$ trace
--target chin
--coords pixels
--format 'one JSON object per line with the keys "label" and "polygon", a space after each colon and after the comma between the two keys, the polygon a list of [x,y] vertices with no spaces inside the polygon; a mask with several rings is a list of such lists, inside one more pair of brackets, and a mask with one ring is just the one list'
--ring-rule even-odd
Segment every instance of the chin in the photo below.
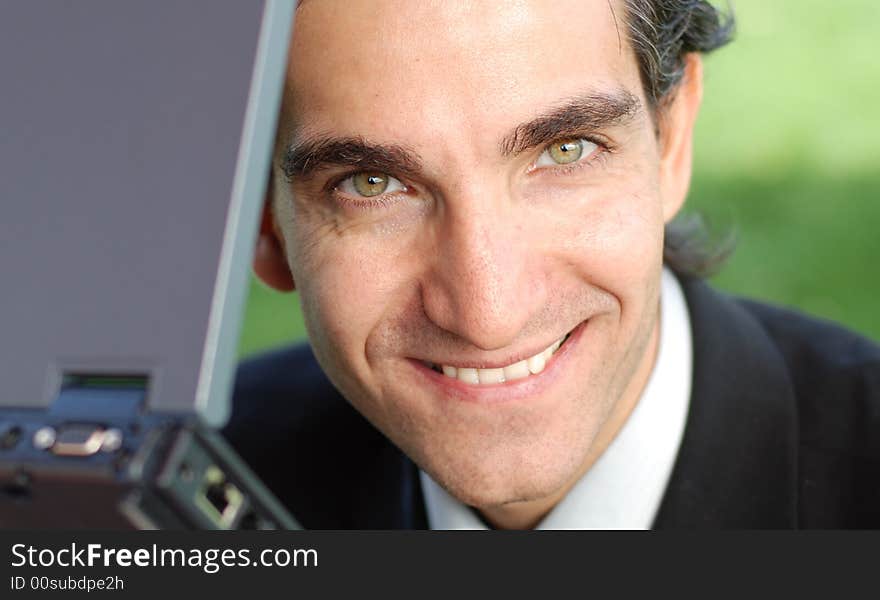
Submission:
{"label": "chin", "polygon": [[537,442],[521,447],[506,447],[485,451],[475,456],[470,454],[439,457],[435,455],[424,463],[423,469],[440,485],[461,502],[478,509],[486,509],[521,502],[534,502],[556,497],[580,476],[579,471],[589,448],[577,449],[570,445]]}

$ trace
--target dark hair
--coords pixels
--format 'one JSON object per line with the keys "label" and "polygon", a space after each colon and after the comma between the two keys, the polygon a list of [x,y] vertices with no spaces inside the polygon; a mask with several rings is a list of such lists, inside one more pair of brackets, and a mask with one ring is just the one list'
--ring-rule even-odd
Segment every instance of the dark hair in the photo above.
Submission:
{"label": "dark hair", "polygon": [[[636,55],[643,87],[648,101],[655,112],[663,110],[665,104],[672,96],[683,75],[686,55],[693,52],[706,53],[725,45],[732,37],[735,23],[731,10],[724,14],[706,0],[624,0],[625,18],[629,39]],[[697,215],[678,217],[665,228],[664,261],[671,269],[685,276],[703,277],[716,272],[732,252],[735,244],[735,237],[729,233],[720,237],[711,235],[703,220]]]}

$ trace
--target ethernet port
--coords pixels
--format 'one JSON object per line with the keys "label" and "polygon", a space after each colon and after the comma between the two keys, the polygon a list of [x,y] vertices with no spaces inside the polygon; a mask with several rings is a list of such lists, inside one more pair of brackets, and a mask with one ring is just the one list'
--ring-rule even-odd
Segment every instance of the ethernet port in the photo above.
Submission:
{"label": "ethernet port", "polygon": [[230,529],[245,505],[245,498],[237,486],[227,480],[225,475],[219,467],[212,465],[206,469],[196,501],[205,515],[221,529]]}

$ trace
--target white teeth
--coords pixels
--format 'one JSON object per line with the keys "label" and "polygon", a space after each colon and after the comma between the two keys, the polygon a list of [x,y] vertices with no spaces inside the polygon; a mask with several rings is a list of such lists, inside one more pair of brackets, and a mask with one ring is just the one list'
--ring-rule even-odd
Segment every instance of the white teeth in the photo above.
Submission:
{"label": "white teeth", "polygon": [[524,378],[530,375],[527,362],[525,359],[503,369],[505,379],[509,381]]}
{"label": "white teeth", "polygon": [[478,376],[477,369],[471,368],[457,368],[457,376],[459,380],[463,382],[473,384],[478,384],[479,380]]}
{"label": "white teeth", "polygon": [[563,337],[541,352],[529,358],[501,368],[481,369],[443,365],[441,370],[447,377],[456,378],[463,382],[470,384],[494,384],[521,379],[533,375],[541,373],[553,354],[561,345],[566,338]]}
{"label": "white teeth", "polygon": [[534,356],[528,359],[528,365],[529,371],[533,374],[537,374],[544,370],[546,363],[545,357],[543,351],[542,353]]}
{"label": "white teeth", "polygon": [[477,370],[479,382],[481,384],[503,383],[505,381],[504,370],[501,368],[495,368],[493,369],[479,369]]}

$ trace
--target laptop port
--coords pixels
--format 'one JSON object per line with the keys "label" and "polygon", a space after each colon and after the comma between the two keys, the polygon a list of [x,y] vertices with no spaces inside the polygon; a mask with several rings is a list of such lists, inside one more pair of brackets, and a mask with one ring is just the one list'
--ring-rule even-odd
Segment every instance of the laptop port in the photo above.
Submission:
{"label": "laptop port", "polygon": [[245,498],[237,486],[227,480],[225,475],[220,468],[215,465],[211,465],[205,471],[200,489],[197,493],[196,504],[201,508],[203,513],[222,529],[230,529],[241,512],[245,504]]}
{"label": "laptop port", "polygon": [[9,450],[15,447],[21,438],[22,438],[23,432],[21,427],[12,425],[6,425],[0,424],[0,450]]}

